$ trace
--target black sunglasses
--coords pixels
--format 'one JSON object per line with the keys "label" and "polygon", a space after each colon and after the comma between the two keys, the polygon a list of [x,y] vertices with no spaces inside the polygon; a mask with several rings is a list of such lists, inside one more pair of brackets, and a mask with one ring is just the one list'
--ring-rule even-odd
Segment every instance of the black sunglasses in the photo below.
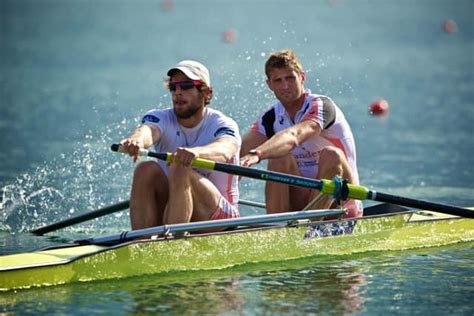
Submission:
{"label": "black sunglasses", "polygon": [[188,90],[194,87],[200,87],[202,84],[202,82],[198,80],[186,80],[182,81],[170,81],[168,84],[168,86],[169,90],[173,92],[176,91],[176,87],[179,86],[181,90]]}

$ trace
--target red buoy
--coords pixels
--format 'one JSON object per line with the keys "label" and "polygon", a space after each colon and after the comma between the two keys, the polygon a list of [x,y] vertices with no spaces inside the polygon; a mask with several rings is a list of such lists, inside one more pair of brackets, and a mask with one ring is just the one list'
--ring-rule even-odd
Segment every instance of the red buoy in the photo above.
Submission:
{"label": "red buoy", "polygon": [[161,10],[164,11],[169,11],[173,10],[174,6],[174,0],[162,0],[160,4]]}
{"label": "red buoy", "polygon": [[456,22],[450,19],[443,21],[443,30],[447,33],[453,33],[457,31],[457,26]]}
{"label": "red buoy", "polygon": [[226,30],[222,32],[222,38],[223,42],[227,43],[231,43],[235,42],[237,35],[237,31],[234,29],[226,29]]}
{"label": "red buoy", "polygon": [[381,99],[373,101],[369,107],[369,114],[376,116],[379,116],[387,114],[389,110],[389,105],[387,101],[383,99]]}

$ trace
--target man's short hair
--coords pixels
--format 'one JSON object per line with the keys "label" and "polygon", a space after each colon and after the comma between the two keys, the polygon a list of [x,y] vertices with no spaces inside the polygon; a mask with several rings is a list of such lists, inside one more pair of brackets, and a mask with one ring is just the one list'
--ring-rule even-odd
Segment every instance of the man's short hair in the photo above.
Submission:
{"label": "man's short hair", "polygon": [[283,50],[277,51],[271,54],[265,64],[265,72],[268,79],[269,77],[270,71],[275,68],[283,68],[288,67],[301,74],[304,72],[300,61],[292,49],[283,49]]}

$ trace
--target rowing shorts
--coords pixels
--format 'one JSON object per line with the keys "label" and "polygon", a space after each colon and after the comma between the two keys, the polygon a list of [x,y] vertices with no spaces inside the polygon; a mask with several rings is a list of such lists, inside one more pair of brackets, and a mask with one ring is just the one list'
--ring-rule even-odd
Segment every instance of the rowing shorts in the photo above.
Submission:
{"label": "rowing shorts", "polygon": [[361,201],[352,199],[350,199],[343,202],[342,207],[348,210],[347,214],[342,217],[346,218],[357,217],[362,217],[363,215],[363,207]]}
{"label": "rowing shorts", "polygon": [[233,205],[228,202],[225,198],[221,196],[216,210],[211,216],[211,220],[221,219],[234,218],[239,218],[240,214],[237,208]]}

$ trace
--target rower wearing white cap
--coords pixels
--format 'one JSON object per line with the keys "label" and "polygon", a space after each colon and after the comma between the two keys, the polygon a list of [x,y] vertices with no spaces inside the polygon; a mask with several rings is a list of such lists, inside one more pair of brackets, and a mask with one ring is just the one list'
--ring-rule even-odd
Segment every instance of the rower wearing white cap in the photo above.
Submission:
{"label": "rower wearing white cap", "polygon": [[166,224],[239,217],[237,205],[239,196],[238,189],[238,180],[236,176],[219,172],[191,168],[191,161],[195,158],[203,158],[226,163],[238,164],[241,141],[238,127],[235,121],[218,111],[208,107],[212,98],[212,90],[208,68],[200,63],[190,60],[183,60],[173,67],[167,72],[168,78],[165,82],[171,93],[173,107],[163,110],[154,109],[145,114],[139,127],[128,137],[121,141],[124,150],[136,160],[138,156],[138,150],[153,147],[156,152],[172,152],[172,161],[167,164],[161,161],[145,161],[137,165],[133,179],[130,203],[130,213],[132,229],[136,229]]}

